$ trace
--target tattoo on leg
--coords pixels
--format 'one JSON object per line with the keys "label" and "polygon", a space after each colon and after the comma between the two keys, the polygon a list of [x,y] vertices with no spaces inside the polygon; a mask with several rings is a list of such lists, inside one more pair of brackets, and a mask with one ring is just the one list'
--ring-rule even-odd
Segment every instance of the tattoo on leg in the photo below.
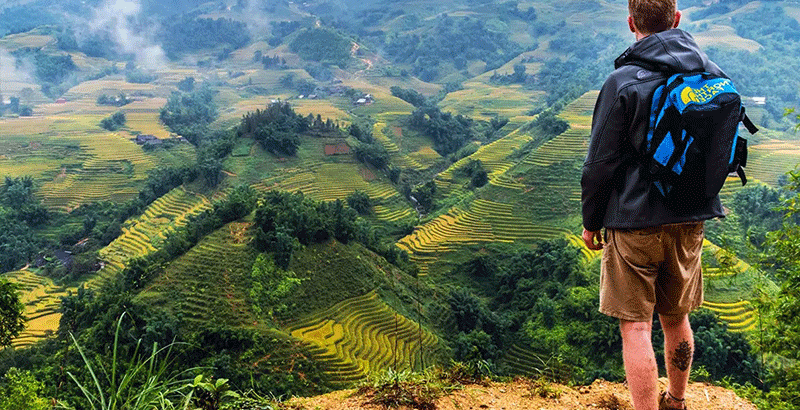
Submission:
{"label": "tattoo on leg", "polygon": [[692,357],[692,350],[690,345],[688,341],[682,341],[679,345],[675,350],[672,359],[671,357],[671,362],[673,366],[682,371],[686,371],[689,369]]}

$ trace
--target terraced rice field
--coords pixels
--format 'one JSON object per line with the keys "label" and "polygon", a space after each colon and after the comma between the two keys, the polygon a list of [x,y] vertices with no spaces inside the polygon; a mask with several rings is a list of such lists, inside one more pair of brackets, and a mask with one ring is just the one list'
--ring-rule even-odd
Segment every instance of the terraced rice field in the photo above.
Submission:
{"label": "terraced rice field", "polygon": [[[464,188],[456,176],[457,170],[472,160],[480,160],[489,175],[489,182],[493,191],[486,196],[513,197],[499,194],[496,188],[504,188],[522,195],[508,203],[503,203],[498,200],[476,199],[465,209],[457,207],[418,228],[411,234],[398,240],[398,246],[409,253],[410,259],[419,265],[421,274],[428,274],[431,264],[437,260],[442,253],[453,251],[460,247],[486,242],[503,242],[530,241],[565,236],[582,249],[586,259],[594,258],[597,254],[586,249],[581,240],[566,229],[555,226],[554,222],[568,215],[580,200],[579,178],[566,161],[572,161],[585,155],[593,106],[598,92],[589,92],[567,106],[561,115],[571,121],[570,129],[532,152],[523,160],[523,165],[533,169],[524,176],[514,176],[512,172],[517,164],[509,158],[511,154],[533,138],[519,127],[505,137],[479,148],[475,153],[455,163],[436,177],[437,187],[447,195],[452,195]],[[536,179],[531,186],[522,181],[531,175],[535,175]]]}
{"label": "terraced rice field", "polygon": [[186,224],[189,217],[198,214],[211,207],[211,202],[205,197],[188,192],[180,186],[174,189],[151,204],[140,217],[134,218],[126,221],[122,228],[122,234],[99,252],[99,256],[105,261],[105,267],[99,271],[97,275],[87,283],[87,287],[96,287],[113,277],[123,269],[128,260],[146,255],[156,250],[169,233]]}
{"label": "terraced rice field", "polygon": [[395,135],[389,136],[392,132],[389,128],[386,122],[377,121],[373,127],[373,137],[386,149],[390,156],[391,163],[401,168],[415,169],[419,170],[425,168],[423,164],[418,160],[409,155],[403,154],[397,144],[391,138],[398,138]]}
{"label": "terraced rice field", "polygon": [[463,83],[464,89],[450,93],[446,97],[440,104],[442,111],[450,112],[454,114],[461,114],[479,120],[489,121],[497,116],[508,118],[526,117],[516,121],[522,122],[532,119],[525,114],[535,106],[538,101],[542,99],[545,93],[540,91],[527,90],[518,85],[498,85],[488,84],[488,76],[485,81],[470,81]]}
{"label": "terraced rice field", "polygon": [[390,368],[397,370],[419,370],[431,363],[432,355],[439,343],[438,338],[415,322],[398,313],[378,298],[377,293],[373,291],[364,295],[348,299],[286,326],[286,332],[307,345],[315,359],[322,363],[326,371],[334,383],[346,383],[361,380],[373,373]]}
{"label": "terraced rice field", "polygon": [[419,265],[421,275],[429,273],[429,264],[433,263],[444,253],[455,250],[460,247],[482,243],[497,242],[512,243],[518,241],[530,241],[568,235],[571,233],[565,229],[549,225],[537,225],[530,223],[526,216],[516,215],[513,205],[481,199],[476,199],[466,210],[455,207],[437,218],[415,229],[413,233],[399,240],[397,246],[409,253],[410,259]]}
{"label": "terraced rice field", "polygon": [[329,201],[339,199],[343,200],[356,190],[364,191],[374,200],[383,200],[399,195],[393,186],[383,179],[366,180],[370,175],[374,177],[374,172],[364,167],[351,163],[319,163],[305,169],[285,172],[289,177],[278,182],[266,182],[255,186],[262,189],[280,189],[293,192],[300,190],[306,195],[317,200]]}
{"label": "terraced rice field", "polygon": [[[133,258],[144,256],[158,248],[168,233],[185,224],[188,217],[201,212],[212,205],[205,197],[190,193],[181,188],[176,188],[152,203],[146,210],[142,216],[127,220],[122,229],[124,233],[100,251],[100,256],[104,261],[104,266],[92,277],[83,284],[88,288],[97,288],[123,270],[127,261]],[[26,270],[4,274],[10,281],[23,284],[22,299],[26,307],[25,313],[31,319],[26,330],[14,341],[16,345],[28,345],[56,331],[61,315],[58,311],[62,297],[77,290],[76,286],[69,288],[53,284],[52,280],[37,275]]]}
{"label": "terraced rice field", "polygon": [[57,330],[61,316],[59,312],[61,297],[67,296],[69,291],[74,292],[78,289],[55,285],[51,279],[39,275],[29,270],[21,270],[3,274],[2,276],[9,281],[20,285],[21,301],[24,306],[24,315],[28,319],[25,330],[11,342],[16,347],[26,347],[51,334]]}
{"label": "terraced rice field", "polygon": [[60,114],[47,117],[38,117],[30,119],[12,119],[0,121],[0,135],[4,136],[0,148],[0,172],[12,176],[32,175],[40,186],[37,195],[41,197],[43,205],[51,209],[67,211],[87,202],[107,200],[121,201],[134,197],[138,192],[149,171],[161,166],[184,163],[194,158],[194,148],[187,144],[182,144],[169,150],[145,151],[129,139],[127,134],[105,132],[96,125],[104,115],[87,114],[81,115]]}
{"label": "terraced rice field", "polygon": [[590,90],[572,102],[565,106],[559,116],[563,118],[571,124],[581,124],[590,127],[594,109],[597,98],[599,95],[599,90]]}
{"label": "terraced rice field", "polygon": [[151,305],[170,310],[184,318],[185,323],[189,325],[207,323],[210,317],[231,326],[251,326],[256,319],[249,307],[248,297],[249,289],[246,282],[255,259],[255,251],[249,246],[247,233],[250,223],[233,222],[203,238],[196,246],[169,264],[162,274],[146,289],[137,298]]}
{"label": "terraced rice field", "polygon": [[523,163],[531,165],[548,166],[566,159],[571,159],[585,157],[588,147],[588,143],[590,131],[587,127],[577,127],[571,125],[570,129],[561,134],[544,144],[526,158]]}
{"label": "terraced rice field", "polygon": [[727,324],[729,329],[734,332],[749,332],[757,329],[759,321],[758,313],[754,306],[749,301],[729,302],[712,302],[707,300],[703,302],[702,306],[713,311],[718,315],[719,319]]}
{"label": "terraced rice field", "polygon": [[489,184],[517,190],[523,190],[524,186],[508,180],[503,174],[516,164],[507,158],[512,152],[531,140],[531,136],[518,128],[506,136],[491,143],[481,147],[474,153],[454,163],[446,170],[440,173],[436,178],[437,187],[448,195],[460,188],[455,174],[458,170],[466,165],[471,160],[480,160],[489,177]]}
{"label": "terraced rice field", "polygon": [[800,161],[800,145],[795,141],[771,140],[748,148],[748,164],[746,168],[746,172],[749,178],[755,178],[762,182],[774,187],[778,185],[778,179],[789,171],[795,169]]}
{"label": "terraced rice field", "polygon": [[749,264],[738,258],[731,252],[718,246],[707,240],[704,240],[703,258],[707,263],[711,257],[717,261],[715,265],[728,266],[724,268],[718,267],[710,267],[704,268],[703,276],[709,279],[722,278],[739,274],[744,272],[751,268]]}
{"label": "terraced rice field", "polygon": [[414,152],[409,153],[408,157],[420,164],[425,168],[429,167],[442,158],[434,149],[428,146],[425,146]]}
{"label": "terraced rice field", "polygon": [[[723,202],[729,199],[737,192],[743,188],[741,181],[738,176],[734,177],[729,176],[726,180],[720,192],[720,197]],[[760,182],[748,175],[748,185],[758,183]]]}
{"label": "terraced rice field", "polygon": [[373,211],[376,217],[381,220],[391,222],[395,222],[406,219],[412,218],[416,218],[417,216],[416,212],[410,207],[401,205],[397,206],[373,205]]}

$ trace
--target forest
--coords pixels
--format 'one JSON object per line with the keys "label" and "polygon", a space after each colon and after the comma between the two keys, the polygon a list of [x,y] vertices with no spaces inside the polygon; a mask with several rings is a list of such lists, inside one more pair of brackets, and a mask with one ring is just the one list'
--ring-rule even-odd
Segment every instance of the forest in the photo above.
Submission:
{"label": "forest", "polygon": [[[625,382],[618,322],[598,312],[600,255],[581,244],[580,182],[597,92],[630,42],[624,1],[569,0],[559,4],[543,1],[454,0],[445,2],[184,0],[168,4],[152,0],[33,1],[0,4],[0,175],[0,315],[0,409],[256,410],[298,408],[290,400],[346,388],[369,389],[438,374],[450,383],[514,380],[584,387],[598,380]],[[696,339],[691,380],[725,387],[762,409],[800,409],[799,324],[800,162],[796,114],[800,91],[797,6],[790,2],[681,0],[682,25],[735,83],[761,132],[749,139],[748,185],[726,183],[720,195],[728,217],[706,222],[703,255],[706,302],[690,317]],[[653,346],[660,352],[665,342],[655,319]]]}

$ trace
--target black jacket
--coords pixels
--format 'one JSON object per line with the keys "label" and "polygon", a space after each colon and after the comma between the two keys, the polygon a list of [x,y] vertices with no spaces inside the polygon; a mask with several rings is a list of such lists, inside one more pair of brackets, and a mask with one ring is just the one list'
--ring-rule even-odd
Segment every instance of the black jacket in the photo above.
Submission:
{"label": "black jacket", "polygon": [[[607,79],[598,97],[594,111],[590,143],[581,178],[583,225],[587,230],[596,231],[603,227],[620,229],[650,227],[673,223],[707,220],[716,217],[725,217],[718,197],[694,204],[691,212],[681,214],[667,207],[661,195],[649,179],[637,155],[645,148],[652,96],[659,84],[663,83],[669,74],[663,73],[705,71],[724,76],[719,67],[708,59],[688,33],[677,28],[645,37],[634,44],[615,61],[615,70]],[[695,197],[685,201],[698,201]]]}

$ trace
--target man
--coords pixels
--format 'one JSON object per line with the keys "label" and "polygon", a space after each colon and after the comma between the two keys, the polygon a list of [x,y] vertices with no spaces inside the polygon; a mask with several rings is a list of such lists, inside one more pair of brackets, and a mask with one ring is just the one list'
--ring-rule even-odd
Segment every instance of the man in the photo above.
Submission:
{"label": "man", "polygon": [[[725,216],[718,197],[707,200],[687,197],[680,207],[669,207],[650,179],[638,156],[645,148],[653,92],[671,73],[705,71],[724,76],[720,69],[706,57],[689,34],[677,29],[681,16],[675,0],[629,0],[629,26],[637,41],[615,61],[616,70],[607,79],[598,98],[594,112],[590,143],[582,174],[583,239],[590,250],[604,249],[601,269],[600,312],[619,319],[622,338],[625,370],[635,410],[685,409],[684,396],[691,368],[694,345],[688,314],[703,302],[701,260],[704,220]],[[653,311],[658,312],[665,339],[665,360],[669,386],[658,395],[658,370],[651,340]]]}

